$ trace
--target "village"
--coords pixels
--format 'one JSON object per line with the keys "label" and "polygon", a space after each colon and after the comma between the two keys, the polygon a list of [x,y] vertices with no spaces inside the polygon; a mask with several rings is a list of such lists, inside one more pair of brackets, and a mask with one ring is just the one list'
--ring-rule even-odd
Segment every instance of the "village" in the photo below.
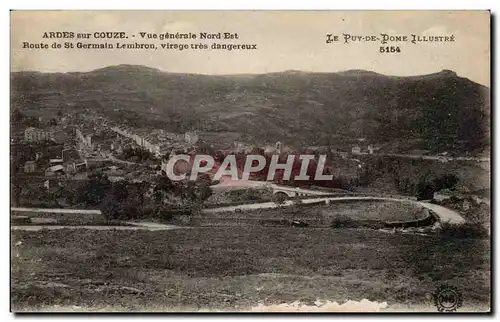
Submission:
{"label": "village", "polygon": [[[16,235],[24,239],[15,243],[18,251],[32,234],[46,234],[40,240],[64,240],[64,245],[71,245],[71,255],[85,250],[86,262],[112,271],[120,269],[122,259],[134,258],[134,268],[143,270],[143,262],[156,264],[162,271],[169,263],[189,261],[182,269],[189,269],[200,255],[189,250],[208,247],[209,251],[203,251],[204,261],[210,262],[213,254],[221,251],[213,248],[219,241],[238,240],[246,255],[256,248],[251,240],[270,238],[275,241],[270,248],[265,243],[256,243],[266,251],[292,246],[302,250],[303,238],[333,230],[343,241],[341,246],[351,248],[354,240],[363,240],[368,234],[380,234],[386,238],[400,238],[412,234],[435,238],[439,235],[458,234],[447,225],[464,225],[465,218],[474,218],[482,223],[489,212],[489,201],[456,193],[464,187],[455,176],[448,173],[434,178],[432,185],[441,186],[440,193],[414,197],[420,184],[420,166],[411,167],[414,161],[430,163],[438,167],[446,165],[449,159],[443,155],[436,157],[419,154],[398,156],[383,152],[381,147],[360,138],[348,147],[310,146],[300,149],[278,142],[256,145],[241,140],[230,144],[210,139],[210,133],[195,130],[179,133],[156,129],[135,128],[100,117],[89,117],[84,121],[63,116],[58,120],[38,120],[38,126],[29,126],[11,137],[11,173],[12,195],[11,220]],[[260,155],[267,161],[274,158],[285,164],[290,156],[309,154],[315,162],[320,155],[328,155],[323,172],[332,176],[332,181],[287,180],[281,170],[272,182],[266,182],[268,167],[250,174],[249,180],[234,181],[224,176],[217,178],[217,168],[222,168],[228,156],[236,160],[238,176],[242,175],[243,161],[248,155]],[[100,239],[99,247],[118,247],[122,256],[110,266],[93,255],[92,238],[77,235],[86,230],[97,236],[112,236]],[[201,154],[213,157],[214,167],[190,180],[190,175],[202,166],[193,167]],[[168,162],[180,155],[189,156],[187,162],[177,162],[174,171],[187,177],[180,182],[172,182],[168,176]],[[399,177],[395,184],[400,191],[391,191],[372,182],[376,177],[388,177],[387,172]],[[131,292],[127,298],[136,299],[147,285],[133,279],[119,289]],[[313,244],[328,245],[320,250],[321,255],[330,252],[339,241],[321,234]],[[208,227],[220,234],[203,241],[189,235]],[[147,253],[152,244],[159,254],[168,253],[166,257],[135,259],[131,254]],[[486,227],[459,233],[462,238],[486,238]],[[232,255],[213,262],[219,275],[223,266],[236,260]],[[101,276],[86,268],[77,274],[81,280]],[[245,255],[245,265],[250,267],[257,256]],[[302,164],[294,164],[291,171],[302,176]],[[164,245],[188,249],[186,254],[171,250]],[[307,174],[318,173],[314,162],[307,167]],[[153,296],[165,296],[166,303],[171,303],[168,290]],[[24,290],[17,291],[16,296],[24,301]],[[393,165],[380,161],[385,158],[396,161]],[[113,285],[118,284],[117,279],[106,275]],[[393,250],[384,252],[382,258],[393,255]],[[25,283],[23,278],[15,280],[16,286]],[[52,303],[59,295],[43,300]],[[380,251],[373,248],[367,258]],[[44,252],[50,252],[52,247],[43,246]],[[75,272],[73,265],[64,271]],[[375,267],[383,260],[373,260]],[[411,172],[417,173],[410,182]],[[408,246],[415,242],[408,238]],[[273,257],[281,256],[283,249]],[[335,259],[328,267],[336,265]],[[129,245],[137,245],[131,251]]]}
{"label": "village", "polygon": [[[194,130],[183,133],[167,132],[161,129],[151,129],[131,128],[121,124],[113,124],[103,117],[90,117],[83,122],[71,119],[71,116],[61,116],[58,121],[52,119],[38,127],[26,127],[22,133],[12,138],[12,157],[16,165],[13,172],[38,178],[45,177],[46,186],[59,177],[84,180],[85,175],[97,169],[108,171],[112,180],[118,181],[127,177],[127,168],[141,168],[144,174],[153,176],[165,171],[168,160],[175,154],[207,154],[220,157],[231,154],[243,154],[282,155],[286,159],[287,154],[328,154],[345,163],[350,163],[349,170],[342,169],[343,174],[349,172],[349,176],[355,176],[362,164],[354,157],[362,153],[373,154],[376,149],[371,144],[356,145],[349,151],[323,146],[312,146],[299,150],[285,145],[280,142],[271,143],[261,146],[236,140],[232,145],[220,143],[210,139],[210,132],[205,137],[203,132]],[[330,163],[329,168],[331,173],[333,165]]]}

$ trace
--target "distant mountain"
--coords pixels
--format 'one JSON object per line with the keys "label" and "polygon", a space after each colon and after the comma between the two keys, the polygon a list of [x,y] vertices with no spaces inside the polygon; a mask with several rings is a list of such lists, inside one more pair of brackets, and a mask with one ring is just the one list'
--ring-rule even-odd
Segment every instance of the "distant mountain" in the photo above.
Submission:
{"label": "distant mountain", "polygon": [[358,77],[367,76],[384,76],[384,75],[370,71],[355,69],[351,69],[353,70],[341,71],[343,72],[338,72],[335,74],[342,76],[360,76]]}
{"label": "distant mountain", "polygon": [[23,109],[48,109],[60,106],[76,109],[86,108],[100,112],[111,118],[140,126],[147,124],[179,131],[195,128],[215,132],[239,132],[246,138],[262,142],[282,141],[292,145],[308,144],[313,145],[338,144],[359,138],[366,138],[372,142],[411,149],[421,148],[436,151],[478,151],[489,146],[489,88],[458,76],[453,71],[445,70],[434,74],[406,77],[387,76],[365,70],[352,70],[336,73],[317,73],[294,71],[254,75],[231,75],[219,76],[167,73],[150,67],[131,65],[117,65],[82,73],[55,73],[17,72],[11,73],[12,105]]}

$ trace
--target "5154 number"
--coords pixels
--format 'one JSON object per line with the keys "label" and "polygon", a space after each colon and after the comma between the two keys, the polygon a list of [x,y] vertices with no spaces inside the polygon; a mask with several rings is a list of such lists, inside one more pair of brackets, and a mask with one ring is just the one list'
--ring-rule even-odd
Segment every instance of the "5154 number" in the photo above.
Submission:
{"label": "5154 number", "polygon": [[399,46],[382,46],[379,48],[379,52],[382,53],[400,53],[401,51],[401,50]]}

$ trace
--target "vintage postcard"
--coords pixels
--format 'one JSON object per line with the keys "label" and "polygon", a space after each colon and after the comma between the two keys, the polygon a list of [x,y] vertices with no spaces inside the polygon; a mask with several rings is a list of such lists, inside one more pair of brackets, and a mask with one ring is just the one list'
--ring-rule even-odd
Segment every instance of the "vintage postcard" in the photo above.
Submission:
{"label": "vintage postcard", "polygon": [[11,15],[10,125],[11,197],[11,311],[16,312],[316,312],[491,312],[490,146],[490,11],[32,11],[12,10]]}

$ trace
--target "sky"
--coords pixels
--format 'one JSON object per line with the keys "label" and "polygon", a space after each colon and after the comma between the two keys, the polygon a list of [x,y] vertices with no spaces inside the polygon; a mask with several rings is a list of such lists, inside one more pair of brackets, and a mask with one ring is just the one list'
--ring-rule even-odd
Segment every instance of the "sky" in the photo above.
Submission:
{"label": "sky", "polygon": [[[126,64],[150,66],[167,72],[209,74],[227,74],[260,73],[294,70],[317,72],[335,72],[353,69],[363,69],[389,75],[406,76],[428,74],[448,69],[483,85],[490,86],[490,16],[488,11],[11,11],[11,71],[71,72],[78,71],[82,72],[113,65]],[[103,31],[125,31],[129,39],[108,39],[109,43],[123,42],[130,43],[138,42],[159,44],[164,43],[206,44],[210,47],[214,42],[232,44],[257,44],[257,50],[234,51],[218,50],[131,50],[23,49],[23,42],[51,44],[55,41],[62,43],[66,42],[103,43],[103,39],[42,39],[43,32],[66,31],[77,33],[91,33]],[[391,43],[384,46],[400,46],[400,53],[379,53],[379,47],[383,45],[379,41],[343,44],[342,33],[359,36],[378,36],[382,33],[391,35],[454,36],[455,42],[413,43],[407,42]],[[210,33],[229,32],[238,34],[238,40],[140,40],[139,32],[160,33]],[[326,44],[326,34],[340,35],[339,42]]]}

